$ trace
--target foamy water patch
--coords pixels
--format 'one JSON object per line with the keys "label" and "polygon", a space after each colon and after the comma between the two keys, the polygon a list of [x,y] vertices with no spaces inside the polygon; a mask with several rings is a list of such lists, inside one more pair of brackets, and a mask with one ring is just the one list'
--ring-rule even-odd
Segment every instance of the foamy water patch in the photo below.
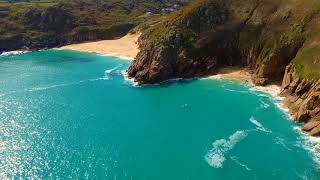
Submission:
{"label": "foamy water patch", "polygon": [[213,75],[203,79],[216,79],[214,80],[220,79],[218,80],[222,79],[222,75],[218,74],[217,75]]}
{"label": "foamy water patch", "polygon": [[126,82],[136,87],[137,85],[138,87],[138,83],[134,81],[134,78],[129,78],[128,73],[126,70],[123,70],[120,72],[123,77],[125,81]]}
{"label": "foamy water patch", "polygon": [[64,87],[73,85],[81,83],[81,80],[80,82],[74,83],[70,83],[60,84],[48,86],[40,87],[36,87],[28,90],[26,91],[32,92],[37,91],[41,91],[55,88]]}
{"label": "foamy water patch", "polygon": [[291,151],[292,149],[287,146],[285,139],[280,137],[276,137],[275,139],[275,143],[281,146],[285,149]]}
{"label": "foamy water patch", "polygon": [[259,99],[259,100],[261,104],[260,103],[260,108],[262,108],[266,109],[270,107],[270,105],[261,99]]}
{"label": "foamy water patch", "polygon": [[269,85],[267,86],[254,86],[250,88],[251,91],[263,93],[270,95],[274,98],[281,100],[283,100],[283,98],[279,96],[279,95],[281,91],[281,87],[276,85]]}
{"label": "foamy water patch", "polygon": [[[250,88],[250,89],[252,92],[256,92],[260,93],[256,95],[264,97],[269,97],[271,100],[277,107],[279,109],[286,115],[288,119],[293,119],[289,113],[289,109],[283,104],[284,97],[282,97],[280,96],[281,88],[280,86],[274,85],[271,85],[263,87],[261,86],[255,86]],[[261,104],[262,102],[261,107],[266,107],[266,109],[268,105],[267,105],[261,101],[260,100]]]}
{"label": "foamy water patch", "polygon": [[301,144],[303,148],[304,148],[312,154],[312,157],[315,163],[320,167],[320,137],[314,137],[309,135],[301,130],[301,128],[297,126],[296,125],[293,129],[300,134],[301,134],[301,142],[296,143],[299,144]]}
{"label": "foamy water patch", "polygon": [[217,140],[212,143],[213,148],[207,152],[206,156],[205,154],[205,159],[209,165],[215,168],[222,168],[223,166],[224,161],[226,160],[225,156],[228,152],[229,151],[234,148],[235,145],[244,139],[247,135],[248,134],[244,131],[236,131],[236,132],[228,137],[228,139],[221,139]]}
{"label": "foamy water patch", "polygon": [[255,125],[256,126],[256,130],[257,129],[264,132],[270,133],[273,132],[269,130],[264,127],[256,118],[252,116],[253,117],[249,117],[251,118],[249,119],[251,123]]}
{"label": "foamy water patch", "polygon": [[19,55],[30,52],[31,51],[7,51],[9,52],[4,52],[0,54],[0,57],[7,56],[12,56]]}
{"label": "foamy water patch", "polygon": [[252,169],[248,167],[248,166],[243,163],[240,162],[238,157],[234,156],[230,157],[230,159],[234,161],[234,162],[248,171],[251,171]]}

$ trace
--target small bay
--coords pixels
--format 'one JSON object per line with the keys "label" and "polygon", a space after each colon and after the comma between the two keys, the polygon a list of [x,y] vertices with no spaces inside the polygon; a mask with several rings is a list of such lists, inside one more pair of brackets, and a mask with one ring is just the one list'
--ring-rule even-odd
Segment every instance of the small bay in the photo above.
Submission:
{"label": "small bay", "polygon": [[107,57],[70,51],[48,50],[0,57],[0,179],[8,177],[25,178],[30,177],[71,179],[113,179],[162,180],[169,179],[180,180],[235,179],[316,179],[320,178],[319,147],[305,135],[301,134],[285,112],[278,108],[280,101],[270,95],[255,91],[252,87],[232,81],[205,79],[173,81],[163,84],[138,87],[126,80],[125,71],[131,62],[114,57]]}

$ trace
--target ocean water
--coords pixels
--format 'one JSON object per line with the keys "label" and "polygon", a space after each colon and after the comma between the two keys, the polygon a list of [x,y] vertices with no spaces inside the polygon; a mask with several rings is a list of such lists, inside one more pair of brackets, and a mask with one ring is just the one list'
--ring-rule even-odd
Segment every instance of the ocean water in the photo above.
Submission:
{"label": "ocean water", "polygon": [[50,50],[16,55],[5,55],[0,57],[0,179],[11,178],[75,179],[150,180],[165,180],[260,179],[283,179],[287,180],[302,179],[320,179],[319,148],[316,138],[309,138],[297,130],[298,125],[291,122],[288,117],[278,106],[279,100],[266,94],[256,91],[251,87],[230,81],[203,79],[167,82],[159,85],[139,87],[133,85],[124,75],[124,71],[129,65],[128,61],[113,57],[106,57],[69,51]]}

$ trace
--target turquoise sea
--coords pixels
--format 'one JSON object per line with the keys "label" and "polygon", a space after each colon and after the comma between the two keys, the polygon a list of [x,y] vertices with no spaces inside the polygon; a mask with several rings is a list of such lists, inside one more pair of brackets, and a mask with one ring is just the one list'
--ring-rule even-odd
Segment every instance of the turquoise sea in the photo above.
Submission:
{"label": "turquoise sea", "polygon": [[317,139],[308,137],[297,130],[298,125],[291,122],[288,117],[278,106],[279,100],[267,94],[257,91],[250,87],[232,81],[201,79],[173,81],[158,85],[137,87],[125,78],[124,70],[128,68],[130,62],[114,57],[106,57],[69,51],[48,50],[17,55],[0,57],[0,179],[13,178],[74,179],[147,180],[218,180],[279,179],[289,180],[302,179],[320,179],[319,148],[316,144]]}

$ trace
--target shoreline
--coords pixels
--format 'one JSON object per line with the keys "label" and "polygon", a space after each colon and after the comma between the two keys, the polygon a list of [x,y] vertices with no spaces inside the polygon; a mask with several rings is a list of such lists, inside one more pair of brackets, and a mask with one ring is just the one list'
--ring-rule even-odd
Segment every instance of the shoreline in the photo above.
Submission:
{"label": "shoreline", "polygon": [[216,75],[209,76],[208,79],[220,79],[236,81],[246,84],[253,85],[252,75],[251,74],[246,68],[240,67],[233,67],[229,66],[229,67],[220,68],[217,73]]}
{"label": "shoreline", "polygon": [[301,137],[297,140],[302,142],[301,144],[305,150],[312,154],[312,158],[314,162],[320,165],[320,136],[312,136],[307,132],[303,131],[302,126],[298,123],[295,122],[292,116],[289,111],[290,107],[287,106],[284,101],[286,97],[280,95],[282,86],[273,84],[266,86],[255,86],[252,80],[252,75],[246,68],[234,67],[227,67],[219,70],[217,75],[209,76],[208,79],[218,79],[236,81],[242,84],[251,86],[250,90],[268,94],[272,98],[274,99],[274,103],[280,111],[284,113],[293,124],[292,125],[293,130]]}
{"label": "shoreline", "polygon": [[91,42],[87,42],[75,44],[68,45],[60,47],[53,49],[60,50],[70,50],[89,53],[95,53],[102,56],[109,56],[118,57],[122,59],[130,60],[131,61],[135,58],[139,51],[139,47],[137,42],[139,37],[140,37],[141,33],[130,34],[130,33],[125,36],[119,39],[111,40],[104,40]]}
{"label": "shoreline", "polygon": [[280,102],[275,102],[276,106],[287,115],[289,119],[294,123],[293,118],[289,112],[289,107],[286,106],[284,102],[285,97],[284,97],[280,95],[282,87],[280,85],[272,84],[265,86],[258,86],[253,83],[252,75],[249,70],[248,70],[244,67],[225,67],[218,70],[217,75],[209,76],[208,79],[218,79],[234,81],[238,82],[242,84],[250,86],[250,90],[265,93],[271,96],[275,100]]}

